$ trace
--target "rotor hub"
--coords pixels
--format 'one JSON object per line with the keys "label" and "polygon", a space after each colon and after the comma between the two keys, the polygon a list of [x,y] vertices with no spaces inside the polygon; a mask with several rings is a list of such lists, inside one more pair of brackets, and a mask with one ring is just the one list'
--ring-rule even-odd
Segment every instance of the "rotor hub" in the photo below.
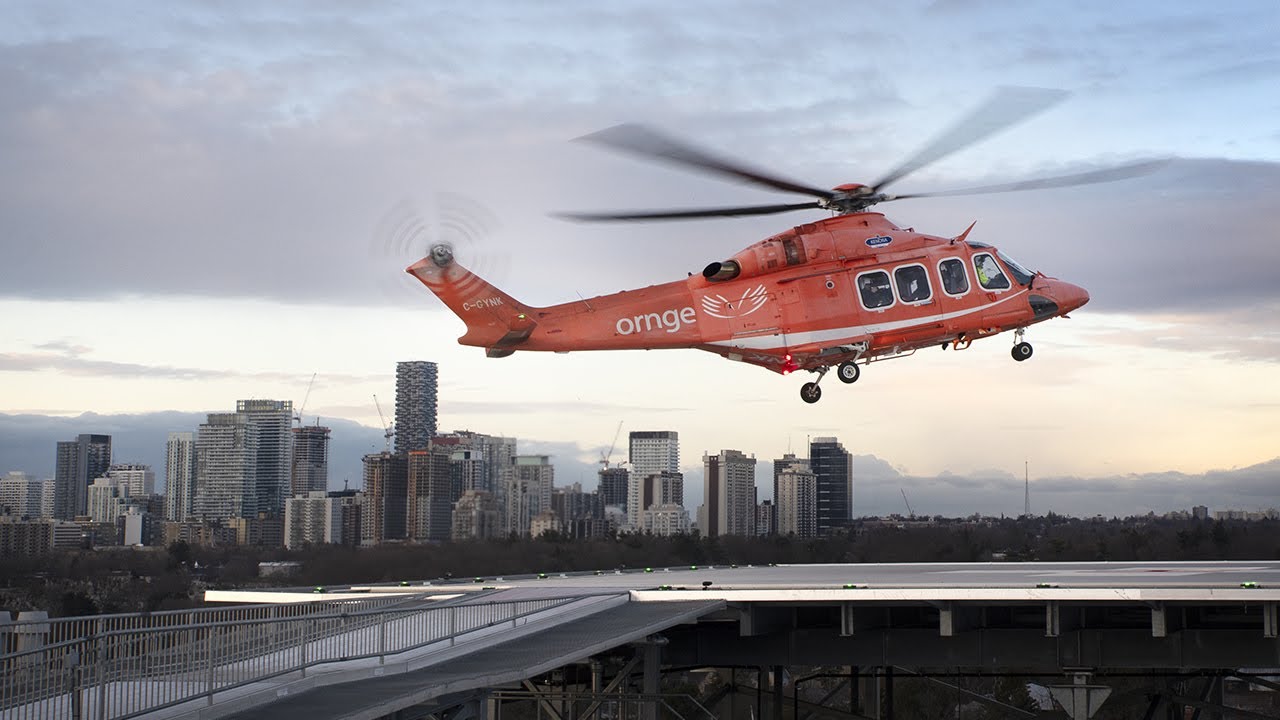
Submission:
{"label": "rotor hub", "polygon": [[446,267],[452,263],[454,258],[452,248],[446,244],[438,244],[430,247],[430,256],[433,263],[442,268]]}

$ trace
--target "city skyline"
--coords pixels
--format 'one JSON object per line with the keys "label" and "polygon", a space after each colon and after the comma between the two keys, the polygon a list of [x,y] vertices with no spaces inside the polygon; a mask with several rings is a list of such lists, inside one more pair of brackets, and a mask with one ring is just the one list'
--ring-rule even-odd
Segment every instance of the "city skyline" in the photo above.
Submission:
{"label": "city skyline", "polygon": [[[898,506],[898,478],[921,478],[959,497],[972,487],[992,488],[990,504],[1020,513],[1023,462],[1030,461],[1033,512],[1051,483],[1062,511],[1092,508],[1140,483],[1123,508],[1217,492],[1209,481],[1273,464],[1280,411],[1275,314],[1280,308],[1272,199],[1280,178],[1274,2],[1246,2],[1216,9],[1082,3],[1071,12],[946,0],[903,4],[869,15],[849,6],[811,17],[755,5],[727,14],[706,8],[553,9],[502,3],[486,8],[367,8],[357,17],[336,17],[305,7],[217,11],[193,6],[132,13],[40,3],[20,4],[0,32],[7,100],[0,109],[0,252],[0,314],[7,322],[0,348],[0,413],[33,427],[88,410],[103,414],[216,411],[234,397],[302,399],[315,372],[304,424],[335,419],[377,426],[372,396],[392,397],[394,362],[423,357],[439,364],[439,426],[521,438],[521,453],[546,454],[594,481],[592,467],[617,427],[677,429],[690,458],[731,448],[773,459],[826,435],[886,465],[883,508]],[[1013,365],[1002,335],[961,353],[923,352],[901,362],[868,365],[853,387],[826,382],[827,398],[810,408],[795,398],[805,375],[782,377],[691,351],[523,355],[496,360],[455,344],[463,325],[402,271],[422,254],[423,237],[447,236],[478,272],[521,300],[540,306],[679,278],[812,216],[589,228],[548,217],[553,211],[777,201],[780,197],[601,153],[567,140],[624,121],[643,121],[763,169],[822,186],[868,179],[899,162],[1002,83],[1069,89],[1062,105],[929,169],[902,192],[971,185],[1152,157],[1174,160],[1147,178],[1081,189],[896,203],[887,214],[901,225],[944,236],[971,231],[1030,267],[1087,287],[1094,300],[1071,317],[1031,328],[1036,357]],[[1274,506],[1280,491],[1243,479],[1236,496]],[[407,214],[423,217],[426,236],[387,236]],[[700,490],[699,464],[683,462],[686,489]],[[60,438],[112,431],[85,423]]]}
{"label": "city skyline", "polygon": [[[1204,503],[1215,509],[1259,511],[1277,507],[1276,478],[1280,478],[1279,459],[1257,464],[1218,469],[1198,474],[1171,472],[1115,475],[1092,478],[1044,475],[1031,466],[1029,471],[1032,515],[1053,513],[1083,517],[1099,515],[1120,517],[1183,510]],[[910,494],[917,514],[958,517],[979,514],[1018,516],[1023,510],[1024,475],[1000,471],[928,476],[909,473],[886,458],[852,451],[855,477],[854,517],[904,513],[903,490]],[[167,428],[183,425],[172,420],[176,413],[155,414],[158,421],[146,427],[146,416],[54,418],[52,429],[34,432],[29,419],[0,414],[0,464],[15,456],[31,457],[10,443],[52,447],[60,437],[75,436],[83,428],[112,427],[112,442],[116,459],[164,468]],[[335,445],[343,449],[334,455],[329,490],[361,488],[362,456],[383,449],[383,429],[339,420]],[[597,459],[584,461],[579,444],[505,438],[520,443],[519,454],[546,454],[551,456],[563,483],[597,487],[600,453],[608,447],[591,448]],[[703,464],[700,458],[682,464],[687,507],[692,513],[703,500]],[[763,458],[757,466],[756,479],[759,500],[771,499],[773,484],[772,466],[779,461]],[[35,454],[49,464],[47,472],[12,466],[7,471],[25,472],[33,479],[52,478],[52,456],[38,449]],[[193,427],[205,421],[208,413],[189,413]],[[759,455],[754,448],[743,445],[746,452]],[[31,438],[44,437],[42,445]],[[146,436],[153,441],[139,443]]]}

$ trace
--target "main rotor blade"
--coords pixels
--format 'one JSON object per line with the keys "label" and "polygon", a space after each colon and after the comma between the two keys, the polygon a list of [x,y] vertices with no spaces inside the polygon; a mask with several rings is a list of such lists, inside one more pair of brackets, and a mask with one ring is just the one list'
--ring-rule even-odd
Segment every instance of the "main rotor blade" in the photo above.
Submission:
{"label": "main rotor blade", "polygon": [[831,191],[812,187],[769,175],[717,157],[709,153],[671,139],[653,130],[638,124],[621,124],[577,138],[577,140],[597,143],[608,147],[658,159],[786,192],[793,192],[828,199],[834,196]]}
{"label": "main rotor blade", "polygon": [[1015,192],[1029,190],[1066,187],[1111,182],[1146,175],[1159,169],[1168,163],[1169,159],[1156,159],[1074,174],[977,187],[934,192],[891,195],[885,199],[891,200]]}
{"label": "main rotor blade", "polygon": [[1000,89],[988,100],[931,142],[914,156],[890,172],[870,187],[877,193],[890,184],[920,169],[1048,108],[1066,97],[1066,91],[1041,88],[1019,87],[1005,87]]}
{"label": "main rotor blade", "polygon": [[557,213],[558,217],[578,221],[670,220],[744,216],[772,214],[804,209],[814,209],[822,206],[816,201],[803,203],[680,210],[663,210],[613,213]]}

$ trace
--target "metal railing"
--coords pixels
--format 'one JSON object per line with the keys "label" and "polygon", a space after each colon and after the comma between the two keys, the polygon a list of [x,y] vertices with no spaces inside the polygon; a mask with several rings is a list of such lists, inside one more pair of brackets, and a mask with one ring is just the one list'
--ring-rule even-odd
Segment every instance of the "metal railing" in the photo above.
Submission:
{"label": "metal railing", "polygon": [[[532,691],[501,689],[489,694],[495,720],[503,720],[503,704],[524,702],[538,705],[534,712],[541,718],[543,706],[550,710],[546,715],[589,720],[643,720],[646,716],[662,720],[717,720],[717,716],[709,710],[695,697],[687,693],[657,693],[562,691],[551,691],[544,688]],[[528,717],[531,713],[527,712],[516,717]]]}
{"label": "metal railing", "polygon": [[392,605],[405,601],[405,595],[371,595],[367,599],[336,601],[321,601],[286,604],[263,604],[136,613],[127,613],[16,621],[0,625],[0,657],[30,649],[22,646],[26,638],[38,639],[38,644],[44,645],[55,644],[116,631],[168,627],[217,622],[298,617],[337,611],[343,608],[354,609],[367,609]]}
{"label": "metal railing", "polygon": [[308,669],[322,664],[376,658],[382,665],[388,656],[437,644],[452,646],[460,635],[511,623],[514,628],[533,614],[578,601],[582,598],[548,598],[499,602],[477,602],[411,607],[379,607],[283,616],[116,629],[0,656],[0,718],[18,720],[55,717],[101,720],[127,718],[203,697],[212,705],[216,694],[294,672],[305,678]]}

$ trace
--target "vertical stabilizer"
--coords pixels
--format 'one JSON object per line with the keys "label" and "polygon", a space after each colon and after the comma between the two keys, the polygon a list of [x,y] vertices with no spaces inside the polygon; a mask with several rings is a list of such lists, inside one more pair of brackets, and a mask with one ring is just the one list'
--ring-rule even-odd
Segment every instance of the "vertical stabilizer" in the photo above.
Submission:
{"label": "vertical stabilizer", "polygon": [[509,355],[531,334],[536,325],[533,319],[532,308],[521,303],[457,263],[448,245],[437,245],[431,248],[430,254],[406,269],[446,304],[467,325],[467,333],[458,339],[460,344],[485,347],[492,358]]}

